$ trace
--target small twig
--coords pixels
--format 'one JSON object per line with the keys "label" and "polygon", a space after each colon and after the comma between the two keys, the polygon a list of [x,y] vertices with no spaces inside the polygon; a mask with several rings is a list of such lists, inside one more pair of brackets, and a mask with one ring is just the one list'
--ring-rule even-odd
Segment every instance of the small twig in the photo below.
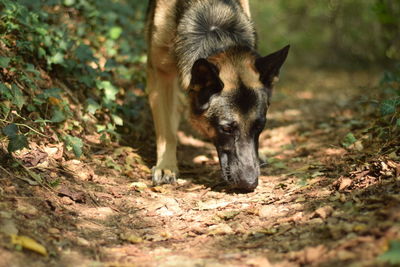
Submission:
{"label": "small twig", "polygon": [[[39,132],[30,126],[29,126],[25,124],[18,123],[14,123],[15,125],[25,127],[29,129],[39,135],[45,137],[50,138],[52,138],[48,136]],[[6,123],[10,124],[14,122],[12,122],[2,119],[0,119],[0,121]]]}

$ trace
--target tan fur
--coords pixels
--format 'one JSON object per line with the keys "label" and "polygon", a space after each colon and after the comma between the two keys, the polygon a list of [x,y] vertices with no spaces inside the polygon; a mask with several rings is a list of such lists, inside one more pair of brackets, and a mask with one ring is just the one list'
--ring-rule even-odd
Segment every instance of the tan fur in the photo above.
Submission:
{"label": "tan fur", "polygon": [[250,18],[251,16],[250,12],[249,1],[247,0],[239,0],[239,2],[243,9],[246,15]]}

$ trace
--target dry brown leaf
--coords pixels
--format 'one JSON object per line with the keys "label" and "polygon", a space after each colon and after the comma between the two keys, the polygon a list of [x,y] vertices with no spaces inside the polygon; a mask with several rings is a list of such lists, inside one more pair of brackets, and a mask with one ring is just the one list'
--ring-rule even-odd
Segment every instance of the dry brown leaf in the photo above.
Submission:
{"label": "dry brown leaf", "polygon": [[341,191],[351,186],[353,181],[351,180],[353,179],[348,178],[345,178],[341,179],[339,187],[339,191]]}
{"label": "dry brown leaf", "polygon": [[327,248],[323,245],[318,245],[320,246],[313,247],[309,247],[305,249],[304,253],[305,263],[307,264],[311,264],[316,262],[321,259],[326,252],[327,252]]}
{"label": "dry brown leaf", "polygon": [[272,266],[268,259],[263,257],[255,257],[257,258],[252,258],[246,261],[246,265],[247,264],[251,266],[258,267],[268,267]]}
{"label": "dry brown leaf", "polygon": [[333,208],[330,206],[319,207],[315,212],[315,215],[321,217],[323,219],[325,219],[331,215],[333,211]]}
{"label": "dry brown leaf", "polygon": [[214,225],[209,227],[209,230],[208,235],[221,235],[232,234],[233,232],[232,228],[229,225],[225,224],[217,224],[219,225]]}

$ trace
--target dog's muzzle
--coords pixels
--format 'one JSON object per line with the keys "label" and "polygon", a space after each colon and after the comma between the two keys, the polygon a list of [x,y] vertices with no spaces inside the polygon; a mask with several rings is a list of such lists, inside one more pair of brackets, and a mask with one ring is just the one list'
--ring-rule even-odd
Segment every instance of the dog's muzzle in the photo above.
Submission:
{"label": "dog's muzzle", "polygon": [[242,145],[235,149],[229,151],[220,149],[217,147],[223,179],[233,188],[245,191],[253,191],[258,185],[258,180],[260,173],[259,162],[258,155],[252,144],[248,144],[244,146]]}

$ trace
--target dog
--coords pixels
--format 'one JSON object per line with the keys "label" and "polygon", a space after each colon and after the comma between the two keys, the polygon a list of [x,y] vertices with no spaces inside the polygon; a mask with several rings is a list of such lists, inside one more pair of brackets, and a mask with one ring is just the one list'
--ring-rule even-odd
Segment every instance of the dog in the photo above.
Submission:
{"label": "dog", "polygon": [[181,109],[178,95],[180,90],[186,93],[190,109],[190,121],[198,131],[213,142],[217,150],[223,179],[233,188],[251,192],[257,187],[260,171],[258,153],[258,138],[266,123],[266,115],[270,102],[274,82],[277,78],[281,67],[287,58],[289,46],[262,58],[256,51],[256,43],[257,37],[251,17],[248,0],[150,0],[147,11],[146,36],[148,47],[147,80],[147,92],[155,126],[157,150],[157,164],[152,170],[152,182],[156,185],[175,182],[178,171],[176,154],[177,146],[177,132],[180,120]]}

